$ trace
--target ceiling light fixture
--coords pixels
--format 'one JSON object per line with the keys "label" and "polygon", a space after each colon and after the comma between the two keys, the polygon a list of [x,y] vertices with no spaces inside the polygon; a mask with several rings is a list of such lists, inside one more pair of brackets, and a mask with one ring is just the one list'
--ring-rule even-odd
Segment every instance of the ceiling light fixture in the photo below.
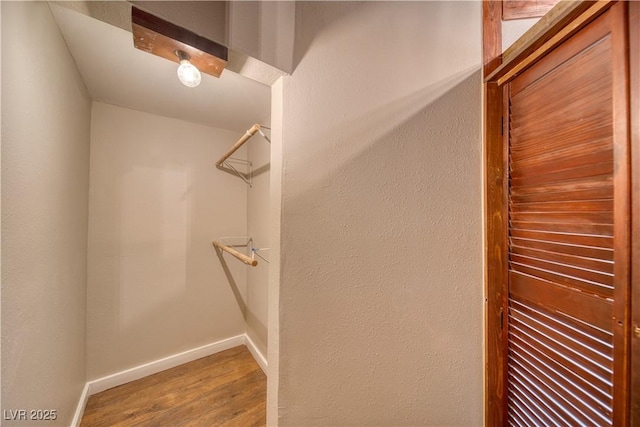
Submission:
{"label": "ceiling light fixture", "polygon": [[227,63],[228,55],[228,48],[204,37],[136,8],[132,6],[131,11],[132,32],[134,47],[140,50],[180,64],[178,71],[178,76],[181,82],[189,87],[196,87],[201,81],[201,73],[210,75],[216,78],[220,77]]}
{"label": "ceiling light fixture", "polygon": [[177,71],[177,75],[179,79],[182,84],[188,87],[196,87],[200,84],[201,80],[201,74],[199,70],[195,66],[190,63],[190,56],[185,52],[181,50],[176,50],[175,53],[178,57],[180,64]]}

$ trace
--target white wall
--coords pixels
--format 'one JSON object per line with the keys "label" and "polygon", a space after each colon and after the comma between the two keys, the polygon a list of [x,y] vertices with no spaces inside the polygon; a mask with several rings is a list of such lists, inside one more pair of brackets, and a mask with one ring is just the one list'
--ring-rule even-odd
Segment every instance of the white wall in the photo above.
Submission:
{"label": "white wall", "polygon": [[[27,420],[22,425],[69,425],[86,379],[85,333],[90,116],[90,101],[85,87],[45,2],[2,2],[2,327],[2,410],[39,409],[57,411],[57,419],[51,422]],[[17,425],[21,423],[4,420],[3,425]]]}
{"label": "white wall", "polygon": [[[220,262],[210,242],[222,236],[245,236],[247,232],[247,190],[243,180],[215,168],[214,163],[239,137],[237,133],[153,115],[94,101],[92,114],[88,295],[88,375],[91,380],[245,332],[243,312],[246,308],[246,265],[225,254],[225,263]],[[226,264],[236,285],[231,285],[222,266]]]}
{"label": "white wall", "polygon": [[[253,237],[253,245],[257,248],[270,248],[270,150],[271,146],[261,135],[257,134],[247,142],[248,158],[253,162],[253,174],[252,187],[247,190],[247,224],[248,236]],[[267,358],[267,340],[269,273],[270,264],[257,257],[258,265],[254,268],[248,268],[247,288],[246,332],[263,356]],[[270,261],[271,250],[258,252]],[[269,135],[270,131],[264,130],[265,134]]]}
{"label": "white wall", "polygon": [[296,2],[286,0],[284,1],[229,1],[228,6],[228,44],[229,48],[243,53],[288,73],[292,72],[293,68],[294,32]]}
{"label": "white wall", "polygon": [[503,53],[508,48],[532,27],[538,22],[540,18],[530,18],[526,19],[521,19],[505,21],[502,21],[502,49]]}
{"label": "white wall", "polygon": [[482,295],[483,291],[481,221],[481,2],[301,2],[296,5],[296,59],[299,63],[292,76],[284,78],[281,266],[279,292],[279,389],[277,401],[269,401],[270,415],[278,408],[280,425],[482,425]]}
{"label": "white wall", "polygon": [[271,126],[270,167],[270,200],[269,204],[270,214],[269,236],[270,242],[270,260],[268,284],[268,358],[267,405],[267,426],[278,425],[279,361],[280,343],[279,318],[280,314],[279,303],[279,294],[281,263],[280,258],[281,250],[281,224],[283,160],[282,153],[282,136],[284,96],[283,89],[283,78],[279,78],[271,88]]}

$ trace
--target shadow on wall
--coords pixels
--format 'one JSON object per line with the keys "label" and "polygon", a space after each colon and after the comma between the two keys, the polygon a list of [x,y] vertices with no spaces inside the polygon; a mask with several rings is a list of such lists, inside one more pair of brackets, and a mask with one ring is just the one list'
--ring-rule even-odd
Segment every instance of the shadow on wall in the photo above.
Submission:
{"label": "shadow on wall", "polygon": [[[331,168],[308,168],[305,173],[306,179],[311,182],[311,187],[324,187],[322,182],[328,180],[339,169],[353,163],[376,142],[392,136],[399,130],[410,128],[411,120],[418,118],[427,111],[438,111],[440,102],[457,95],[455,91],[470,84],[476,84],[480,87],[480,71],[476,66],[471,69],[466,70],[418,90],[409,95],[361,115],[357,118],[343,122],[323,132],[322,127],[314,128],[312,139],[299,140],[295,149],[299,149],[302,156],[308,156],[307,160],[311,164],[318,159],[335,158],[332,154],[338,146],[342,152]],[[387,154],[389,160],[380,165],[384,169],[393,158],[404,158],[408,141],[402,139],[396,142],[400,145],[394,145],[393,152]],[[424,123],[429,126],[448,124],[454,116],[447,116],[437,123]],[[468,106],[473,100],[461,95],[461,105]],[[325,151],[306,150],[310,147],[325,147]],[[322,142],[331,141],[330,145]],[[291,193],[294,197],[300,194]],[[431,130],[424,135],[434,132]],[[479,102],[474,108],[480,106]]]}
{"label": "shadow on wall", "polygon": [[[312,158],[290,162],[290,176],[313,175],[295,194],[287,193],[283,216],[292,220],[283,225],[283,241],[289,242],[283,268],[290,277],[299,278],[295,286],[287,286],[283,300],[295,301],[295,307],[289,306],[281,340],[284,349],[296,342],[295,351],[286,354],[287,373],[280,378],[282,388],[297,391],[288,401],[291,417],[285,421],[294,424],[318,418],[324,423],[395,425],[415,423],[417,413],[432,425],[475,425],[482,417],[482,363],[482,296],[480,71],[475,69],[429,86],[416,93],[341,124],[327,132],[304,141],[302,146],[323,146],[312,157],[327,160],[323,168],[309,168]],[[389,412],[385,403],[397,398],[404,414]],[[334,420],[329,414],[340,414],[343,418]],[[313,241],[313,254],[309,253],[308,244]],[[314,384],[313,391],[304,384]]]}
{"label": "shadow on wall", "polygon": [[[465,50],[470,41],[462,34],[452,34],[450,23],[461,21],[461,13],[468,13],[468,7],[464,6],[465,1],[377,1],[373,6],[371,1],[350,1],[303,2],[296,4],[295,31],[295,39],[292,56],[294,73],[314,44],[324,44],[318,39],[334,37],[336,35],[349,35],[338,44],[338,50],[343,46],[356,45],[360,47],[359,55],[367,56],[372,60],[371,65],[375,68],[377,62],[392,63],[407,51],[411,52],[416,60],[429,59],[430,45],[448,46],[451,51],[459,54],[460,50]],[[379,48],[376,44],[372,44],[367,32],[372,29],[366,27],[366,22],[373,22],[416,37],[406,38],[412,42],[395,45],[395,50],[390,51]],[[401,12],[409,8],[416,17],[421,15],[422,19],[408,22]],[[444,64],[434,60],[431,67],[437,69]],[[341,57],[337,51],[327,60],[327,64],[331,64],[331,58]],[[313,20],[304,19],[305,13],[311,13]],[[303,9],[313,9],[312,13]],[[378,28],[379,33],[386,31]],[[429,35],[425,40],[424,35]]]}
{"label": "shadow on wall", "polygon": [[216,247],[215,250],[219,260],[222,268],[228,281],[234,296],[242,314],[245,319],[247,315],[247,310],[245,301],[241,291],[237,284],[235,279],[228,265],[226,260],[223,256],[223,251]]}
{"label": "shadow on wall", "polygon": [[215,251],[210,242],[216,237],[203,228],[210,225],[201,220],[206,212],[214,217],[210,208],[198,206],[204,204],[213,185],[208,188],[200,183],[213,183],[209,177],[177,161],[173,165],[163,159],[158,164],[151,159],[147,165],[136,164],[123,176],[118,176],[121,198],[110,197],[112,213],[107,221],[117,237],[105,236],[110,246],[105,250],[104,240],[94,241],[90,285],[93,315],[89,335],[92,352],[90,380],[232,335],[242,330],[240,322],[246,311],[241,289],[236,283],[246,281],[246,275],[242,268],[230,268],[223,260],[220,264],[214,255]]}
{"label": "shadow on wall", "polygon": [[[319,19],[312,21],[312,27],[308,25],[303,26],[299,25],[298,18],[299,9],[296,6],[295,38],[293,50],[293,72],[302,61],[314,41],[315,37],[330,26],[338,25],[343,22],[347,25],[351,15],[360,11],[367,2],[357,1],[343,1],[341,9],[333,8],[326,8],[331,14],[325,13],[321,15],[324,19]],[[319,1],[317,7],[324,7]]]}
{"label": "shadow on wall", "polygon": [[[93,107],[90,207],[88,290],[88,374],[90,380],[242,333],[244,304],[237,294],[246,292],[246,272],[244,266],[221,265],[210,242],[223,234],[243,234],[246,226],[246,186],[236,177],[222,173],[212,165],[216,155],[238,137],[237,133],[214,129],[96,102]],[[235,287],[230,288],[227,275],[232,276]]]}

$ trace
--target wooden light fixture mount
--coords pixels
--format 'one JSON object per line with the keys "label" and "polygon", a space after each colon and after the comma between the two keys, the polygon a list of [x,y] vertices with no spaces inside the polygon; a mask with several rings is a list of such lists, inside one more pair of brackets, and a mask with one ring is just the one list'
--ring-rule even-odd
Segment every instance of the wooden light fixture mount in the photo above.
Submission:
{"label": "wooden light fixture mount", "polygon": [[190,31],[136,8],[132,6],[132,30],[135,47],[179,64],[179,59],[175,51],[182,51],[190,57],[189,61],[203,73],[219,77],[227,64],[228,54],[228,48],[196,34]]}

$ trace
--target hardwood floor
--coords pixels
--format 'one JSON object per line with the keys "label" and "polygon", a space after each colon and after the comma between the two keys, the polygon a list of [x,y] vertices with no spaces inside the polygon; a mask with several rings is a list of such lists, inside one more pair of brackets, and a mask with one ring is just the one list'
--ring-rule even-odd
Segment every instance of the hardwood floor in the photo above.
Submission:
{"label": "hardwood floor", "polygon": [[244,345],[233,348],[94,395],[89,398],[80,427],[112,426],[264,426],[266,422],[266,377]]}

